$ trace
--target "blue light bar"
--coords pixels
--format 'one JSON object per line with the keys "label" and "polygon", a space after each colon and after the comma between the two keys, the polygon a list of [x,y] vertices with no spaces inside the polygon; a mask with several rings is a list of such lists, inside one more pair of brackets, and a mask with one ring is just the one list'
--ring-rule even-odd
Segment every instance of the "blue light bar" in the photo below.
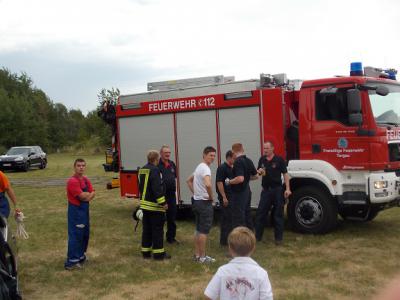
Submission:
{"label": "blue light bar", "polygon": [[386,69],[388,70],[384,70],[384,71],[388,76],[389,79],[396,80],[396,78],[397,70],[393,69]]}
{"label": "blue light bar", "polygon": [[362,63],[360,62],[352,62],[350,68],[351,66],[350,75],[351,76],[363,76],[363,72]]}

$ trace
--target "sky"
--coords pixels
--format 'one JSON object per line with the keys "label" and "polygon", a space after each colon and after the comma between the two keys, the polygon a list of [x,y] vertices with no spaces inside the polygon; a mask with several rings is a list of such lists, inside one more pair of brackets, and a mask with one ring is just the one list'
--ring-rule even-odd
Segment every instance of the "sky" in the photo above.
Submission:
{"label": "sky", "polygon": [[98,102],[97,95],[102,88],[119,88],[122,94],[145,92],[149,82],[216,75],[233,76],[238,80],[259,78],[260,73],[274,74],[286,73],[289,79],[313,79],[348,74],[351,61],[361,61],[363,66],[400,69],[400,0],[337,0],[333,1],[313,0],[248,0],[244,1],[228,0],[115,0],[0,0],[0,68],[6,68],[15,73],[25,72],[31,77],[36,87],[44,91],[54,103],[62,102],[68,109],[80,109],[84,113],[96,109]]}

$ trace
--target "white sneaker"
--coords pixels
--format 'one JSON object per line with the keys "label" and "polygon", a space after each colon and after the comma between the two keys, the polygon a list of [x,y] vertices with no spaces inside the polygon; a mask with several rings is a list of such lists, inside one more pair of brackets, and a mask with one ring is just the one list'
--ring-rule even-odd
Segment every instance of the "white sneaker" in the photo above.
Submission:
{"label": "white sneaker", "polygon": [[209,256],[203,256],[205,257],[200,257],[198,261],[201,263],[212,263],[216,261],[217,260]]}

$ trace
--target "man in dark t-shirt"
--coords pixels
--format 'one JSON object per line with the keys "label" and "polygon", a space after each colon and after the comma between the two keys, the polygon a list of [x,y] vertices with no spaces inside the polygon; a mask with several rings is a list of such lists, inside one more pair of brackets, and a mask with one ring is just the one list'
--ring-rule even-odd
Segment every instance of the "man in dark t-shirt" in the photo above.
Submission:
{"label": "man in dark t-shirt", "polygon": [[232,150],[228,150],[225,155],[226,161],[217,168],[216,175],[216,190],[218,195],[218,199],[220,204],[221,213],[220,228],[220,245],[225,246],[227,245],[227,238],[229,234],[232,229],[232,214],[231,209],[232,191],[230,185],[225,184],[225,179],[233,179],[233,164],[234,162]]}
{"label": "man in dark t-shirt", "polygon": [[177,211],[176,194],[176,190],[177,186],[176,181],[177,176],[175,163],[170,159],[171,153],[171,148],[167,145],[163,145],[160,150],[160,158],[159,162],[158,167],[162,176],[162,179],[165,186],[165,196],[168,206],[166,213],[167,224],[166,239],[168,243],[173,244],[179,244],[179,240],[176,240],[176,217]]}
{"label": "man in dark t-shirt", "polygon": [[231,184],[232,194],[231,208],[232,212],[232,228],[235,228],[239,226],[245,226],[252,230],[253,228],[250,206],[251,196],[249,185],[249,181],[257,179],[257,171],[251,159],[246,157],[243,146],[239,143],[232,144],[232,150],[235,160],[233,166],[233,174],[234,178],[230,180],[226,180],[226,183]]}
{"label": "man in dark t-shirt", "polygon": [[[274,230],[275,242],[278,246],[282,243],[283,237],[284,217],[283,219],[285,201],[284,198],[288,198],[291,194],[290,187],[290,179],[287,171],[286,164],[282,157],[274,154],[274,146],[272,142],[269,141],[264,144],[264,155],[259,159],[258,166],[258,173],[262,175],[262,190],[259,205],[256,214],[256,222],[255,226],[256,232],[256,239],[261,242],[267,216],[273,206],[272,215],[274,222]],[[284,179],[286,189],[283,192],[282,179],[282,174]]]}

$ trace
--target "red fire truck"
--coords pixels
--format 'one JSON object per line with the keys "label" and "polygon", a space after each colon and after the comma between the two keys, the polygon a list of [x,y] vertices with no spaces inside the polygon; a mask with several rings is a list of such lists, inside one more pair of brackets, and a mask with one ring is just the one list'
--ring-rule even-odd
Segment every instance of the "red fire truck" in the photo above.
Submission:
{"label": "red fire truck", "polygon": [[[181,206],[190,205],[191,194],[185,182],[202,158],[202,151],[205,146],[212,145],[217,149],[217,160],[211,168],[213,173],[224,158],[225,153],[235,141],[244,144],[246,154],[256,163],[262,154],[262,146],[265,141],[273,141],[276,153],[287,159],[292,192],[287,208],[288,218],[294,230],[309,233],[325,233],[336,227],[338,214],[345,219],[373,220],[382,209],[400,205],[400,84],[395,79],[396,71],[368,67],[363,70],[357,63],[349,76],[304,81],[287,79],[285,74],[270,75],[261,73],[260,79],[241,81],[235,81],[233,77],[215,76],[171,81],[148,83],[148,92],[130,95],[120,96],[116,109],[121,191],[121,196],[138,197],[137,169],[145,164],[147,149],[159,149],[164,143],[171,146],[173,160],[177,163],[178,183],[178,198]],[[261,187],[260,180],[251,182],[252,206],[257,208]]]}

